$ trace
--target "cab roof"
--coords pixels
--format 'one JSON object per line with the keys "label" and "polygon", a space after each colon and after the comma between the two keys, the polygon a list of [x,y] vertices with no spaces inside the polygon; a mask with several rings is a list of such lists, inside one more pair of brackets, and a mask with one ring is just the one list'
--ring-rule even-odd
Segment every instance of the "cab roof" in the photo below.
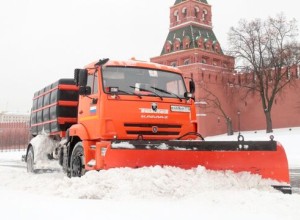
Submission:
{"label": "cab roof", "polygon": [[[165,71],[174,72],[182,74],[182,72],[177,68],[169,66],[159,64],[145,61],[141,61],[132,59],[133,60],[110,60],[104,65],[106,66],[110,66],[129,67],[147,68],[152,69],[161,70]],[[98,63],[98,60],[87,65],[85,68],[95,68],[95,64]]]}

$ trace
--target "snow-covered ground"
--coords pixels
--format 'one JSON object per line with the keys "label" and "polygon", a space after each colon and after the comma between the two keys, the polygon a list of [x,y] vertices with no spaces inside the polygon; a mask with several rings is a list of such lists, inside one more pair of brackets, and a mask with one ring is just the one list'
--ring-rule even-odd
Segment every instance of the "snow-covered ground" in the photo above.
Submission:
{"label": "snow-covered ground", "polygon": [[[261,179],[260,176],[247,173],[219,172],[209,171],[202,167],[191,170],[183,170],[171,167],[155,167],[136,169],[124,168],[98,172],[88,172],[83,178],[67,178],[58,167],[51,172],[43,172],[36,174],[26,173],[25,164],[19,160],[24,152],[0,152],[0,211],[1,219],[103,219],[199,219],[203,218],[210,219],[299,219],[300,213],[300,195],[296,194],[290,195],[285,195],[275,190],[269,186],[270,181]],[[273,134],[276,140],[280,141],[286,149],[290,166],[295,167],[300,167],[300,146],[298,146],[300,135],[300,128],[295,128],[291,130],[287,129],[276,130]],[[268,139],[268,135],[263,132],[242,132],[246,140]],[[207,138],[207,140],[236,140],[237,136],[220,136]]]}

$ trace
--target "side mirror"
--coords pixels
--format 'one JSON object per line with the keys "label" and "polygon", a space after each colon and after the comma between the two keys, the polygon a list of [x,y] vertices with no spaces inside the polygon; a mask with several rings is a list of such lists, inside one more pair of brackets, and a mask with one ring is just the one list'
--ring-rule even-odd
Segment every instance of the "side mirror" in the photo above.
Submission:
{"label": "side mirror", "polygon": [[79,82],[79,86],[81,86],[85,87],[87,84],[88,73],[86,69],[81,69],[79,72],[79,80],[78,78]]}
{"label": "side mirror", "polygon": [[74,74],[74,80],[77,86],[84,87],[88,84],[87,83],[88,73],[86,69],[75,69]]}
{"label": "side mirror", "polygon": [[91,87],[87,86],[80,86],[79,89],[79,95],[87,96],[91,94]]}
{"label": "side mirror", "polygon": [[190,80],[189,83],[189,88],[191,94],[192,92],[192,95],[195,91],[195,84],[193,80]]}
{"label": "side mirror", "polygon": [[184,95],[184,97],[188,100],[193,98],[193,94],[189,92],[185,92]]}
{"label": "side mirror", "polygon": [[87,86],[88,71],[85,69],[75,69],[74,74],[74,80],[76,84],[79,88],[79,95],[87,96],[91,94],[91,87]]}

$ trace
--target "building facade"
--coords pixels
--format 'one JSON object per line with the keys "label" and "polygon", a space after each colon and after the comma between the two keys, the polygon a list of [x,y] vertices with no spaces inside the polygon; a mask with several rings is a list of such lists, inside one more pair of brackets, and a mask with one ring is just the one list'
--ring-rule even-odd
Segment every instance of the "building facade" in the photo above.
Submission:
{"label": "building facade", "polygon": [[29,118],[30,118],[29,114],[22,114],[14,113],[4,112],[0,112],[0,123],[8,123],[25,122],[29,122]]}
{"label": "building facade", "polygon": [[[242,99],[242,89],[239,85],[239,74],[234,71],[235,62],[235,58],[224,54],[216,36],[213,31],[212,16],[212,12],[211,7],[206,0],[176,0],[173,6],[170,7],[170,26],[168,35],[165,41],[160,55],[156,57],[150,58],[152,62],[171,66],[175,66],[182,70],[187,81],[191,78],[195,81],[196,85],[195,101],[196,105],[198,124],[198,131],[205,136],[226,133],[228,129],[228,121],[231,121],[234,130],[257,130],[266,128],[265,116],[260,103],[260,98],[255,94],[247,97],[247,99]],[[273,126],[275,128],[300,126],[300,102],[298,85],[286,89],[285,93],[278,97],[272,110]],[[295,75],[299,76],[299,67],[295,67]],[[210,103],[214,101],[214,108]],[[300,85],[300,80],[295,83]]]}

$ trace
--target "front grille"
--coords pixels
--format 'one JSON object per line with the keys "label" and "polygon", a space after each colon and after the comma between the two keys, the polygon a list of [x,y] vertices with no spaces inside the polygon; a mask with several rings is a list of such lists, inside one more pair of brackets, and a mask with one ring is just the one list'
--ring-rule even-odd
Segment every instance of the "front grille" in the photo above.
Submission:
{"label": "front grille", "polygon": [[[125,123],[124,126],[128,135],[153,135],[157,136],[162,135],[166,136],[167,135],[179,135],[182,126],[178,124],[151,124],[133,123]],[[158,129],[153,129],[155,127]]]}
{"label": "front grille", "polygon": [[142,135],[179,135],[179,132],[169,132],[165,131],[154,133],[151,131],[127,131],[127,134],[131,134]]}
{"label": "front grille", "polygon": [[132,127],[147,128],[153,128],[151,127],[155,126],[159,128],[181,128],[181,125],[173,124],[147,124],[131,123],[125,123],[124,126],[127,127]]}

